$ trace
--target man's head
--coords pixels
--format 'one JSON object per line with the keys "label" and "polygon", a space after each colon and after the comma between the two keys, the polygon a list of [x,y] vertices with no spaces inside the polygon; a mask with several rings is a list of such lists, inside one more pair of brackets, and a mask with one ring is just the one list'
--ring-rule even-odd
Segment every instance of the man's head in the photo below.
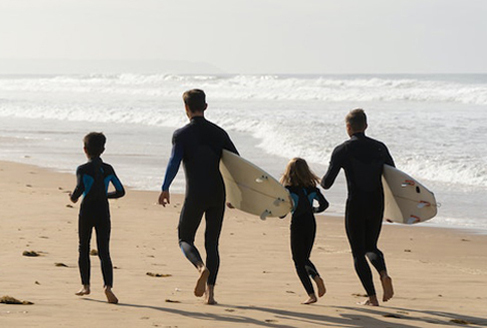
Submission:
{"label": "man's head", "polygon": [[356,133],[363,132],[367,129],[367,118],[365,113],[363,109],[357,108],[359,109],[354,109],[348,113],[345,119],[347,132],[350,137],[354,134]]}
{"label": "man's head", "polygon": [[93,132],[91,132],[85,136],[83,140],[84,142],[84,150],[88,158],[94,158],[98,157],[104,152],[105,148],[106,138],[103,133]]}
{"label": "man's head", "polygon": [[198,116],[202,116],[207,107],[206,96],[203,90],[197,89],[187,90],[183,95],[183,99],[188,117]]}

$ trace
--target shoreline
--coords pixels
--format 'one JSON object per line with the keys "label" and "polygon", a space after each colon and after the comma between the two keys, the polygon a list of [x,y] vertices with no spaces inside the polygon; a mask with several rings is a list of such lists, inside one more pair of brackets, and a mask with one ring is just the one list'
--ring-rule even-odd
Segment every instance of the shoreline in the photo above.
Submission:
{"label": "shoreline", "polygon": [[[73,295],[80,287],[77,263],[77,219],[79,204],[70,204],[67,194],[75,186],[75,176],[29,165],[0,161],[1,219],[0,237],[4,246],[0,250],[0,297],[7,295],[35,303],[29,306],[0,304],[0,320],[8,327],[118,327],[123,326],[146,327],[321,327],[325,325],[332,327],[438,327],[463,322],[473,327],[487,326],[485,286],[487,282],[487,236],[462,233],[455,229],[414,226],[384,225],[379,244],[393,279],[396,294],[393,299],[377,308],[359,306],[355,303],[363,300],[364,292],[353,269],[353,263],[344,229],[342,217],[320,216],[317,220],[317,234],[311,258],[325,281],[328,293],[316,303],[308,306],[300,304],[307,295],[295,273],[289,249],[289,215],[286,219],[269,218],[265,221],[237,210],[227,210],[220,241],[221,263],[216,289],[217,306],[207,306],[192,294],[197,272],[181,253],[177,241],[177,222],[183,199],[182,195],[172,194],[170,206],[163,208],[156,204],[158,192],[128,190],[125,197],[111,202],[112,224],[111,254],[114,265],[114,291],[120,301],[119,305],[106,304],[98,258],[92,257],[92,294],[82,298]],[[196,238],[196,246],[204,253],[203,240],[204,226],[203,222]],[[41,256],[34,258],[22,256],[22,251],[37,251]],[[374,278],[379,297],[383,294],[375,271]],[[168,275],[164,277],[152,277],[148,273]]]}

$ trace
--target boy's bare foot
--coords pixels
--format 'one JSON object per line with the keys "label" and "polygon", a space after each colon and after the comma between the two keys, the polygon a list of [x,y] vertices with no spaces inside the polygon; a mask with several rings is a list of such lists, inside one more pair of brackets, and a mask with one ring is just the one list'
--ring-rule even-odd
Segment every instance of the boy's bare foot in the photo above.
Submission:
{"label": "boy's bare foot", "polygon": [[204,266],[203,266],[199,269],[200,273],[200,276],[197,281],[194,291],[195,296],[200,297],[204,295],[206,290],[206,284],[210,273],[208,269]]}
{"label": "boy's bare foot", "polygon": [[208,305],[214,305],[218,304],[214,297],[214,286],[209,284],[206,290],[205,295],[206,298],[205,303]]}
{"label": "boy's bare foot", "polygon": [[314,279],[315,283],[316,282],[318,290],[318,296],[321,297],[326,294],[326,288],[323,279],[319,276],[315,276]]}
{"label": "boy's bare foot", "polygon": [[383,289],[383,301],[385,302],[389,300],[393,297],[394,293],[393,288],[392,281],[391,277],[388,276],[386,272],[385,274],[381,275],[381,281]]}
{"label": "boy's bare foot", "polygon": [[379,306],[379,303],[376,296],[374,295],[375,296],[370,296],[369,299],[362,302],[358,302],[357,304],[359,305],[370,306]]}
{"label": "boy's bare foot", "polygon": [[105,294],[107,298],[108,302],[109,303],[116,304],[118,303],[118,299],[115,295],[111,289],[111,287],[105,287]]}
{"label": "boy's bare foot", "polygon": [[302,304],[306,304],[306,305],[310,304],[315,303],[317,302],[317,298],[315,294],[313,293],[314,294],[310,294],[308,299],[306,301],[302,302]]}
{"label": "boy's bare foot", "polygon": [[75,295],[82,296],[91,294],[90,293],[90,285],[83,285],[83,286],[79,291],[75,293]]}

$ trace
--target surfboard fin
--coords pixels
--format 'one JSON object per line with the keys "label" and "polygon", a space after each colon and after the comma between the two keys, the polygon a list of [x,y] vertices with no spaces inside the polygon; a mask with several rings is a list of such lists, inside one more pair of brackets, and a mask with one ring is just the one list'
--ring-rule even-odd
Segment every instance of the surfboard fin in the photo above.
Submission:
{"label": "surfboard fin", "polygon": [[286,201],[285,200],[281,198],[277,198],[274,202],[273,204],[276,206],[278,206],[282,203]]}
{"label": "surfboard fin", "polygon": [[420,209],[421,209],[427,206],[431,206],[432,205],[428,202],[424,201],[420,201],[418,205],[416,206]]}
{"label": "surfboard fin", "polygon": [[271,215],[272,213],[272,212],[266,209],[260,216],[260,219],[264,221],[266,220],[267,216]]}

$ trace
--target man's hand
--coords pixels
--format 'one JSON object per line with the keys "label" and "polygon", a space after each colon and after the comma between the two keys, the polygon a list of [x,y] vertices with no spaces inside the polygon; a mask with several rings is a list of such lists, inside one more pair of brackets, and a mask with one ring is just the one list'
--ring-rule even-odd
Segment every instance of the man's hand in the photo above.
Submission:
{"label": "man's hand", "polygon": [[167,205],[165,204],[170,204],[170,195],[169,191],[162,191],[159,197],[158,202],[158,203],[164,207]]}

